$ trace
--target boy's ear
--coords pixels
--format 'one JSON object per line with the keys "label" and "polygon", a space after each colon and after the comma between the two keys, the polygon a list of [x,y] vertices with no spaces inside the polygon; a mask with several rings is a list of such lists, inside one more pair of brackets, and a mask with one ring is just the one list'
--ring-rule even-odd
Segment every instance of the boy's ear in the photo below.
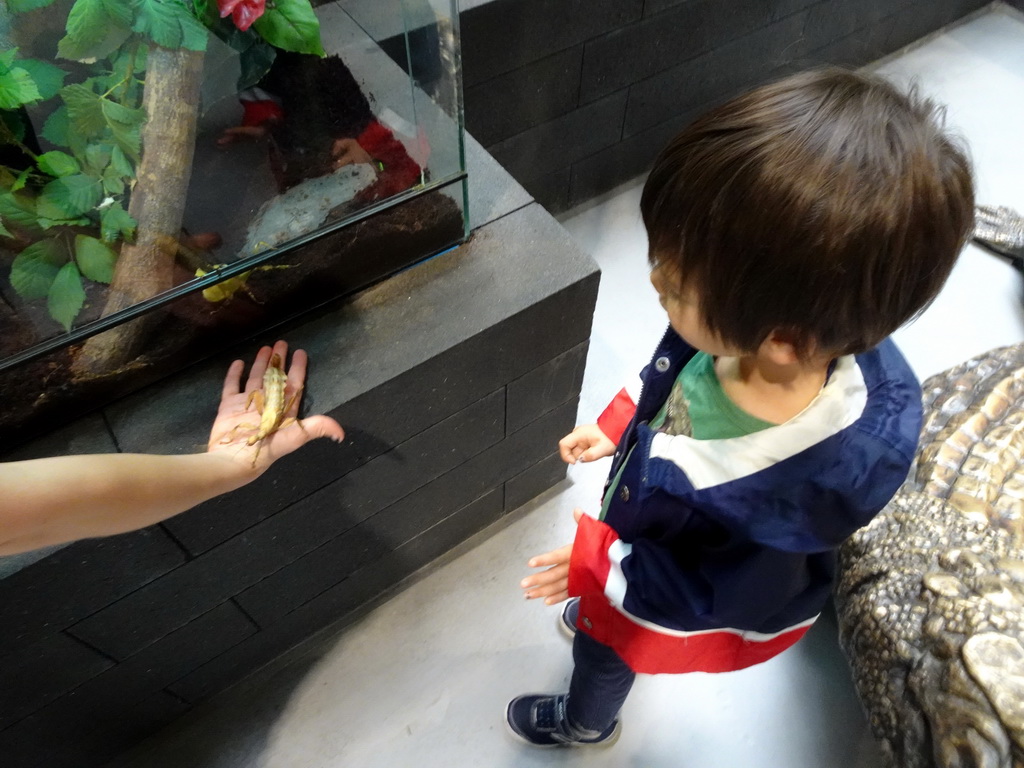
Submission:
{"label": "boy's ear", "polygon": [[761,343],[759,354],[776,365],[787,366],[800,362],[800,358],[796,351],[793,336],[781,329],[776,329]]}

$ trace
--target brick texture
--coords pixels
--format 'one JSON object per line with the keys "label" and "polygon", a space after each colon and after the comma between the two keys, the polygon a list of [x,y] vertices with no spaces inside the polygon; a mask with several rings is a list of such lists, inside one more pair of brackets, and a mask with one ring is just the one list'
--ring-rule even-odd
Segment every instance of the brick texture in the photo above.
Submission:
{"label": "brick texture", "polygon": [[[666,139],[706,108],[767,79],[807,67],[831,64],[859,67],[896,50],[985,5],[984,0],[730,0],[645,0],[638,12],[635,2],[621,2],[615,10],[606,2],[586,3],[588,19],[579,18],[580,3],[552,0],[495,0],[462,13],[467,127],[541,204],[556,212],[579,204],[645,172]],[[547,66],[548,83],[536,79]],[[625,119],[617,108],[625,99]],[[645,139],[656,143],[649,147],[639,146]]]}

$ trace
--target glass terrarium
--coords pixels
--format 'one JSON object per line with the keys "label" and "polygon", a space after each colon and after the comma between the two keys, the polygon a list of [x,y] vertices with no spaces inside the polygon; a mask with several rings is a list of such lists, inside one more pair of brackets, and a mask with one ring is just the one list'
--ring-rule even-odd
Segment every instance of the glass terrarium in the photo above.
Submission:
{"label": "glass terrarium", "polygon": [[124,394],[216,351],[361,288],[466,240],[467,232],[456,0],[173,0],[5,0],[0,9],[0,384],[5,406],[0,412],[0,438],[24,437]]}

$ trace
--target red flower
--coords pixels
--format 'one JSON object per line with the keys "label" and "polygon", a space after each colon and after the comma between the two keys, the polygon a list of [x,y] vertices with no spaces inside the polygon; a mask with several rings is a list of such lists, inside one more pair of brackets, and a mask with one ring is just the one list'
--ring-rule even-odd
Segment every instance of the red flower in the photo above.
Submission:
{"label": "red flower", "polygon": [[240,31],[245,31],[264,13],[266,0],[217,0],[218,7],[221,18],[231,15],[236,26]]}

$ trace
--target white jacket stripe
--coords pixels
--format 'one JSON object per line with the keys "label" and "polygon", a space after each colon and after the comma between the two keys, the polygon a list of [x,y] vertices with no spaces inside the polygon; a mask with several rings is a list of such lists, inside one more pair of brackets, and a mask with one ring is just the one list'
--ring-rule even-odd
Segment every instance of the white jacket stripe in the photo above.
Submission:
{"label": "white jacket stripe", "polygon": [[609,547],[608,556],[610,563],[610,567],[605,586],[605,596],[611,604],[618,608],[623,605],[627,588],[626,578],[622,569],[622,561],[631,553],[632,545],[616,539]]}
{"label": "white jacket stripe", "polygon": [[655,434],[651,446],[650,458],[670,461],[684,471],[694,488],[700,490],[749,476],[797,454],[852,425],[862,414],[867,402],[867,390],[862,373],[853,356],[846,356],[839,359],[827,384],[809,405],[799,414],[785,423],[737,438],[710,440],[698,440],[682,435]]}

